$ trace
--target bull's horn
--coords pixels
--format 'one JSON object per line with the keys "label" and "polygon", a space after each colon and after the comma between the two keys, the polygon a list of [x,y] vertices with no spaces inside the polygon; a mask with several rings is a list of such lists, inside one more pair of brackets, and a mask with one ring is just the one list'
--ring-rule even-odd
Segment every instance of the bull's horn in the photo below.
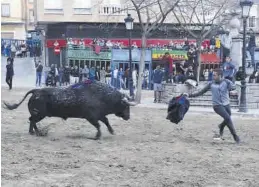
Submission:
{"label": "bull's horn", "polygon": [[122,100],[128,104],[130,106],[136,106],[138,104],[134,102],[129,102],[127,98],[125,96]]}

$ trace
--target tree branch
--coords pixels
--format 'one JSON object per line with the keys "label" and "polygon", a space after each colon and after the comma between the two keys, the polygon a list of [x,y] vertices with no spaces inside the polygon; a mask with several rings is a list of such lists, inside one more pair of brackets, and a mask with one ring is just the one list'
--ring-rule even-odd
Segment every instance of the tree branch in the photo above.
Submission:
{"label": "tree branch", "polygon": [[[153,23],[151,25],[148,29],[147,32],[148,33],[156,28],[160,27],[163,23],[169,13],[172,12],[177,5],[180,1],[181,0],[177,0],[172,7],[168,9],[165,13],[161,13],[158,19]],[[161,7],[160,1],[158,0],[158,5],[159,3]]]}
{"label": "tree branch", "polygon": [[142,28],[144,27],[142,20],[142,19],[141,15],[140,10],[134,0],[131,0],[132,3],[135,8],[135,10],[137,13],[139,20],[139,22]]}

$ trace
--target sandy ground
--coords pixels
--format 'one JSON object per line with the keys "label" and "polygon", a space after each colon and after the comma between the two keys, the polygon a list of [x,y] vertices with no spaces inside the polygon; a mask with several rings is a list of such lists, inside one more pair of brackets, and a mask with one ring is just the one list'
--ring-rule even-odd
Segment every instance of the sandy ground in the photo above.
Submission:
{"label": "sandy ground", "polygon": [[[2,155],[2,186],[41,186],[64,187],[72,186],[76,187],[85,186],[93,187],[98,186],[169,187],[259,187],[259,135],[258,130],[259,118],[233,117],[237,131],[243,142],[239,145],[234,144],[228,130],[225,131],[225,141],[217,141],[212,139],[218,123],[222,120],[217,116],[213,115],[188,113],[184,121],[177,125],[165,120],[166,110],[132,107],[130,121],[124,121],[114,116],[109,116],[110,122],[115,131],[116,135],[110,135],[104,125],[102,125],[103,138],[99,142],[87,139],[95,136],[96,131],[94,127],[84,120],[70,119],[65,122],[57,118],[46,118],[37,126],[42,127],[50,126],[48,136],[42,137],[28,135],[28,120],[27,99],[17,110],[13,111],[2,110]],[[2,88],[2,100],[13,102],[20,100],[26,91],[25,89],[8,91],[7,88]]]}

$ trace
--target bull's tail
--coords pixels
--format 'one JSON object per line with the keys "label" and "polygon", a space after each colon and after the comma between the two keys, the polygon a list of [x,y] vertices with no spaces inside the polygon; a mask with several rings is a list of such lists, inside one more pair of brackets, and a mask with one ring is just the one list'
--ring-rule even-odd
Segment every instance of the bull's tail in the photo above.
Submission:
{"label": "bull's tail", "polygon": [[7,104],[4,100],[3,104],[4,102],[5,108],[6,108],[10,110],[13,110],[19,107],[20,105],[26,98],[29,94],[33,94],[37,89],[32,89],[34,90],[30,90],[29,93],[28,91],[24,97],[19,103],[15,104]]}

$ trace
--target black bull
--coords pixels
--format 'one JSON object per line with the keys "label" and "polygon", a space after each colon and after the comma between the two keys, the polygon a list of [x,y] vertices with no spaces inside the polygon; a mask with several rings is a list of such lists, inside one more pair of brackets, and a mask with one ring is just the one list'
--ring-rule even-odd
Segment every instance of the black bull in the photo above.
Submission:
{"label": "black bull", "polygon": [[7,109],[12,110],[17,108],[26,98],[29,94],[33,94],[32,95],[28,103],[28,109],[31,115],[29,118],[30,123],[29,132],[30,134],[34,134],[35,129],[36,134],[40,136],[40,132],[35,124],[40,121],[46,117],[59,117],[65,120],[68,118],[79,118],[88,120],[92,125],[96,127],[97,133],[95,138],[98,139],[101,137],[100,125],[98,121],[102,121],[107,127],[110,133],[114,135],[114,132],[108,121],[107,115],[113,114],[126,120],[130,120],[130,106],[136,105],[128,101],[128,97],[122,93],[112,88],[105,84],[98,82],[93,82],[89,83],[81,83],[65,88],[50,88],[34,89],[27,92],[23,99],[17,104],[10,105],[5,102],[4,103]]}

